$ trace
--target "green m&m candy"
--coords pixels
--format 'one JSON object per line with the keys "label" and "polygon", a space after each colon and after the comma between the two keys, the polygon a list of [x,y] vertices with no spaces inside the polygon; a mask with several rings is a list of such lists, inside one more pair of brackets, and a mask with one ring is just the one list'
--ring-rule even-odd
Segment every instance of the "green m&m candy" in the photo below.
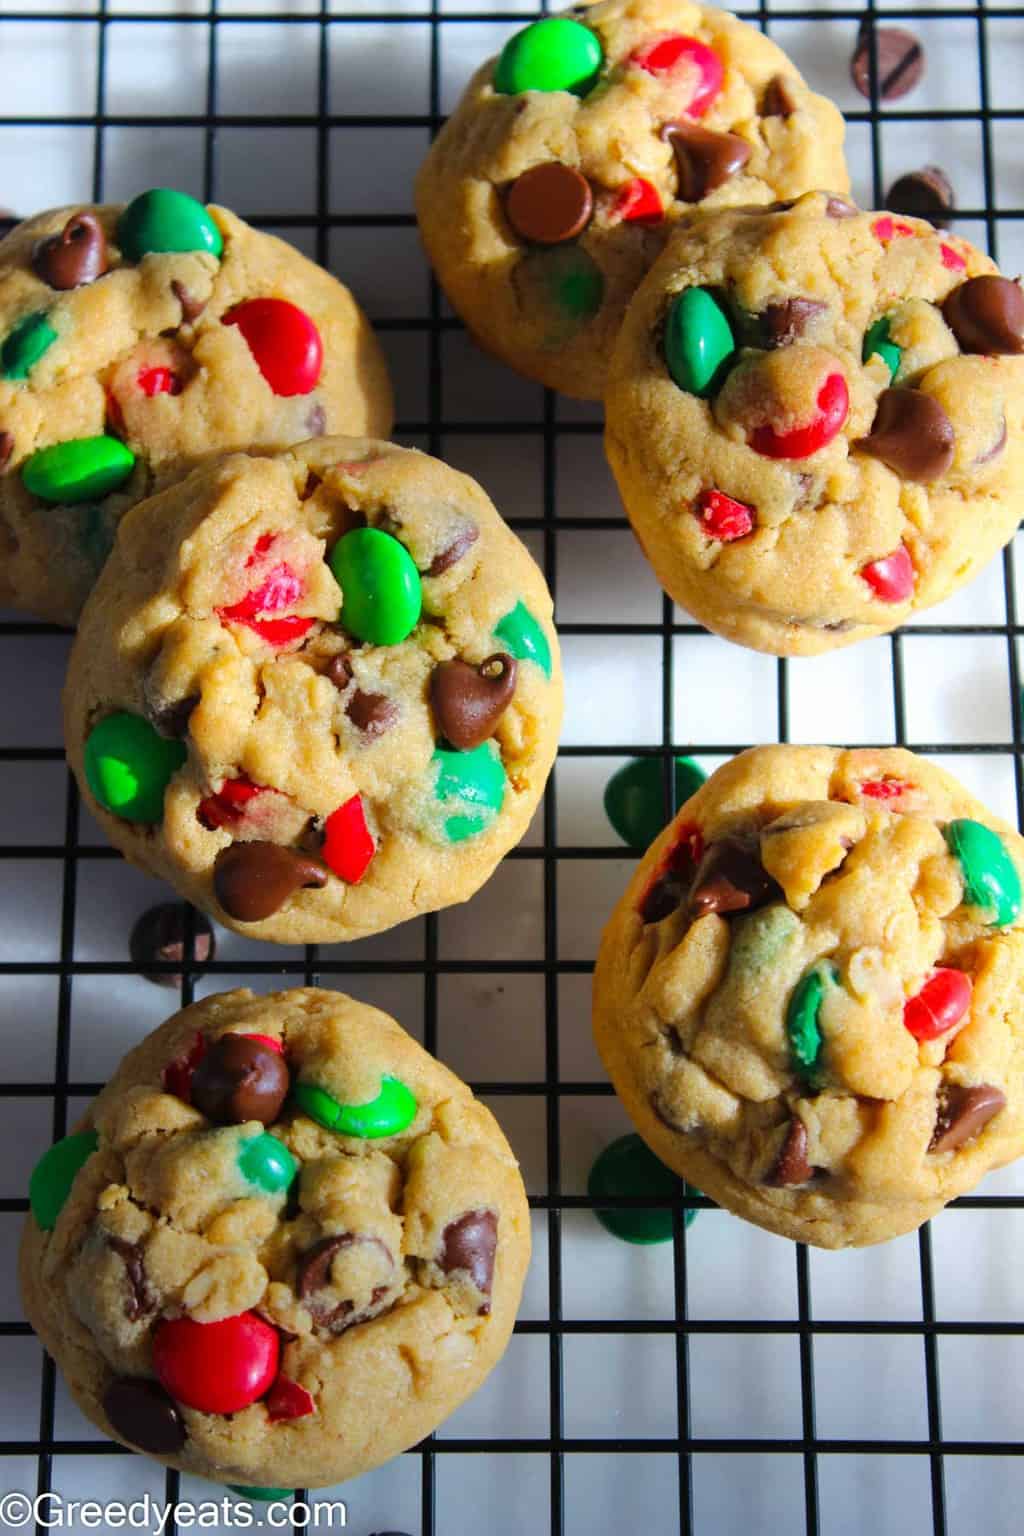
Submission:
{"label": "green m&m candy", "polygon": [[[632,848],[643,852],[667,824],[664,806],[664,783],[662,761],[657,757],[634,758],[619,768],[609,781],[604,792],[604,807],[609,820],[617,834]],[[677,808],[692,796],[706,779],[704,771],[690,758],[676,758],[674,763],[675,799]]]}
{"label": "green m&m candy", "polygon": [[268,1194],[278,1194],[288,1189],[297,1175],[298,1167],[295,1159],[289,1150],[280,1140],[268,1133],[264,1132],[242,1141],[237,1160],[239,1170],[246,1180]]}
{"label": "green m&m candy", "polygon": [[736,344],[731,325],[724,311],[710,292],[703,287],[690,287],[675,296],[667,314],[664,339],[665,360],[672,379],[683,390],[703,398],[711,394],[721,381],[726,367],[735,354]]}
{"label": "green m&m candy", "polygon": [[243,1485],[226,1485],[231,1492],[254,1501],[271,1503],[290,1499],[293,1495],[294,1490],[281,1488],[260,1487]]}
{"label": "green m&m candy", "polygon": [[37,1224],[44,1232],[53,1230],[61,1210],[69,1195],[77,1173],[97,1148],[99,1135],[93,1130],[68,1135],[52,1145],[37,1163],[30,1177],[29,1190],[30,1208]]}
{"label": "green m&m candy", "polygon": [[458,751],[443,747],[436,748],[431,762],[438,765],[434,794],[448,812],[444,822],[444,832],[449,842],[459,842],[483,831],[488,827],[503,804],[506,785],[506,777],[499,753],[493,742],[487,741],[471,751]]}
{"label": "green m&m candy", "polygon": [[104,809],[127,820],[142,823],[156,823],[162,819],[164,795],[169,780],[186,759],[187,752],[183,742],[164,739],[143,717],[127,712],[118,712],[101,719],[88,735],[84,751],[85,775],[92,794]]}
{"label": "green m&m candy", "polygon": [[57,443],[36,452],[23,465],[21,473],[24,486],[33,495],[48,503],[79,503],[101,498],[119,488],[131,476],[136,456],[123,442],[107,434]]}
{"label": "green m&m candy", "polygon": [[368,1139],[376,1139],[398,1135],[412,1123],[417,1111],[417,1102],[409,1088],[397,1078],[386,1075],[381,1078],[381,1089],[376,1098],[363,1105],[343,1105],[325,1090],[315,1085],[303,1082],[294,1083],[292,1093],[295,1101],[305,1114],[322,1126],[338,1134]]}
{"label": "green m&m candy", "polygon": [[173,189],[157,188],[141,194],[125,207],[118,222],[117,241],[126,260],[137,263],[148,253],[206,252],[219,259],[224,247],[220,231],[204,205],[188,195]]}
{"label": "green m&m candy", "polygon": [[601,309],[604,292],[604,279],[600,269],[587,251],[578,244],[566,243],[561,245],[532,249],[515,268],[514,279],[525,308],[541,313],[550,329],[544,343],[550,347],[562,346]]}
{"label": "green m&m candy", "polygon": [[505,649],[518,660],[530,660],[539,666],[546,676],[551,677],[552,661],[550,646],[544,629],[520,600],[511,611],[503,617],[495,627],[494,634],[503,642]]}
{"label": "green m&m candy", "polygon": [[990,913],[990,926],[1003,927],[1013,922],[1021,912],[1022,894],[1020,875],[1003,842],[995,832],[980,822],[965,818],[951,821],[945,828],[944,835],[948,846],[959,862],[964,882],[964,903]]}
{"label": "green m&m candy", "polygon": [[890,319],[884,315],[873,323],[865,334],[862,353],[862,359],[866,364],[874,354],[880,356],[887,366],[891,378],[895,378],[898,371],[902,355],[901,348],[890,338]]}
{"label": "green m&m candy", "polygon": [[[588,1195],[596,1202],[605,1197],[649,1196],[659,1200],[671,1200],[676,1196],[677,1180],[673,1173],[659,1160],[637,1134],[626,1134],[606,1147],[594,1162],[588,1178]],[[603,1209],[596,1205],[594,1213],[605,1228],[615,1236],[632,1243],[646,1245],[670,1241],[673,1230],[673,1211],[669,1209]],[[697,1210],[686,1210],[684,1220],[688,1228],[697,1217]]]}
{"label": "green m&m candy", "polygon": [[808,1081],[812,1080],[821,1054],[823,1039],[819,1021],[819,1017],[826,989],[838,983],[838,971],[829,962],[820,962],[805,973],[795,987],[788,1004],[786,1016],[786,1032],[796,1069]]}
{"label": "green m&m candy", "polygon": [[567,17],[551,17],[537,21],[513,35],[501,51],[494,73],[494,90],[500,94],[516,94],[528,91],[567,91],[582,97],[595,83],[603,62],[603,50],[597,35],[579,22]]}
{"label": "green m&m candy", "polygon": [[343,598],[340,623],[361,641],[378,645],[396,645],[407,637],[419,621],[422,604],[422,593],[420,575],[407,549],[393,536],[378,529],[361,528],[350,531],[335,543],[329,554],[329,564],[342,590]]}
{"label": "green m&m candy", "polygon": [[40,311],[26,317],[8,335],[0,348],[0,376],[6,379],[20,381],[26,379],[31,369],[57,339],[57,332],[50,324],[45,312]]}

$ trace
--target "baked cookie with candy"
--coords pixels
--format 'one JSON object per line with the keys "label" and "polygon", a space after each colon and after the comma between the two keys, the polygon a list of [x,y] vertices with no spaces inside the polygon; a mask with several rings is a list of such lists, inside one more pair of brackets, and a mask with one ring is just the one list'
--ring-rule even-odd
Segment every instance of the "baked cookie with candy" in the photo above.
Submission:
{"label": "baked cookie with candy", "polygon": [[734,1213],[785,1236],[827,1248],[871,1244],[911,1230],[1024,1150],[1024,924],[1021,917],[1024,841],[942,769],[904,750],[776,746],[748,750],[711,775],[645,855],[603,934],[593,987],[596,1042],[613,1083],[641,1135],[661,1160]]}
{"label": "baked cookie with candy", "polygon": [[615,350],[607,398],[606,450],[637,537],[667,592],[708,627],[747,646],[781,655],[810,655],[892,630],[914,613],[943,600],[968,580],[1014,535],[1024,506],[1024,291],[970,244],[921,220],[867,212],[827,193],[809,193],[791,205],[694,215],[684,223],[635,297]]}
{"label": "baked cookie with candy", "polygon": [[770,202],[820,186],[847,187],[842,118],[832,103],[812,92],[782,51],[758,30],[721,10],[689,0],[603,0],[534,22],[510,37],[501,54],[479,68],[420,169],[415,197],[422,239],[446,294],[481,344],[530,378],[582,398],[602,398],[609,355],[629,298],[659,252],[675,221],[691,208]]}
{"label": "baked cookie with candy", "polygon": [[13,605],[59,623],[74,624],[113,542],[118,521],[127,508],[212,454],[234,449],[275,450],[323,433],[388,435],[393,417],[386,363],[366,319],[346,287],[283,241],[249,227],[233,214],[169,189],[152,189],[125,206],[84,206],[50,211],[19,224],[0,244],[0,605]]}
{"label": "baked cookie with candy", "polygon": [[86,802],[121,852],[216,918],[252,937],[290,944],[352,940],[470,897],[527,829],[554,760],[562,710],[562,683],[551,601],[542,574],[476,483],[421,452],[363,439],[323,438],[276,456],[234,455],[203,467],[130,512],[80,624],[65,689],[66,748]]}
{"label": "baked cookie with candy", "polygon": [[84,1414],[106,1434],[187,1474],[259,1488],[327,1485],[355,1477],[421,1440],[478,1387],[502,1355],[511,1334],[530,1254],[529,1210],[515,1158],[493,1116],[459,1079],[433,1059],[389,1017],[340,993],[306,988],[257,998],[245,990],[212,996],[172,1017],[131,1051],[70,1136],[56,1143],[35,1167],[19,1261],[25,1311]]}

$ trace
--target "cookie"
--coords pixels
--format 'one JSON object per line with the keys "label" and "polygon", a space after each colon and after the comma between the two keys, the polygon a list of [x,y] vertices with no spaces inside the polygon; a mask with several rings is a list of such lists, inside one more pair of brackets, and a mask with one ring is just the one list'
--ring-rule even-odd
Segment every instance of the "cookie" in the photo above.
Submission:
{"label": "cookie", "polygon": [[129,860],[164,878],[195,905],[247,936],[290,944],[352,940],[471,897],[527,828],[554,760],[562,708],[561,674],[551,601],[541,573],[476,482],[417,451],[360,439],[324,438],[275,456],[233,455],[195,471],[124,517],[116,546],[83,614],[65,688],[65,743],[86,804]]}
{"label": "cookie", "polygon": [[746,646],[780,655],[811,655],[889,631],[966,583],[1013,536],[1024,506],[1024,296],[984,255],[958,237],[940,234],[926,221],[858,211],[843,199],[816,192],[778,209],[726,211],[687,219],[635,297],[615,348],[606,404],[606,450],[637,537],[670,596],[711,629]]}
{"label": "cookie", "polygon": [[110,549],[117,525],[127,508],[212,454],[235,449],[275,450],[324,433],[388,435],[392,418],[390,385],[383,356],[365,317],[346,288],[283,241],[249,227],[231,213],[167,189],[155,189],[126,205],[64,207],[19,224],[0,244],[0,605],[13,605],[59,623],[73,625]]}
{"label": "cookie", "polygon": [[599,1052],[637,1129],[661,1160],[729,1210],[781,1235],[827,1248],[871,1244],[911,1230],[1024,1150],[1024,929],[1021,921],[1024,838],[988,813],[950,774],[904,750],[776,746],[748,750],[717,771],[695,794],[644,857],[603,934],[594,981],[594,1029]]}
{"label": "cookie", "polygon": [[510,38],[499,57],[482,65],[434,143],[417,177],[416,204],[422,240],[447,295],[481,345],[530,378],[574,396],[598,400],[603,396],[608,358],[628,301],[680,217],[696,204],[705,207],[773,202],[819,186],[847,187],[842,118],[832,103],[812,92],[783,52],[757,29],[716,8],[686,0],[604,0],[529,24]]}
{"label": "cookie", "polygon": [[34,1171],[20,1255],[20,1282],[26,1313],[86,1417],[108,1435],[183,1472],[226,1483],[315,1488],[356,1477],[424,1438],[479,1386],[503,1353],[511,1334],[530,1254],[529,1210],[515,1158],[494,1118],[459,1079],[433,1059],[387,1015],[336,992],[303,988],[256,998],[247,989],[211,996],[175,1015],[132,1049],[71,1136],[51,1148]]}

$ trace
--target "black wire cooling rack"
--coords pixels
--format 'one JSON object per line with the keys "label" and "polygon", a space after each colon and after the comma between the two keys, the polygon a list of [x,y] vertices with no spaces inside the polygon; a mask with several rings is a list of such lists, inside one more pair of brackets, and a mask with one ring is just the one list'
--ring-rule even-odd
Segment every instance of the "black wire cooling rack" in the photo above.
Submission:
{"label": "black wire cooling rack", "polygon": [[[547,1316],[519,1321],[517,1333],[547,1340],[549,1435],[487,1437],[433,1438],[406,1454],[420,1460],[418,1536],[447,1536],[436,1498],[439,1463],[447,1455],[536,1456],[547,1459],[547,1517],[552,1536],[579,1536],[583,1529],[566,1491],[572,1458],[670,1456],[678,1476],[663,1528],[705,1536],[730,1536],[741,1528],[694,1496],[695,1469],[709,1458],[796,1457],[802,1472],[803,1507],[787,1523],[812,1535],[863,1530],[825,1496],[822,1458],[914,1458],[929,1470],[906,1530],[944,1536],[1011,1529],[1012,1480],[996,1508],[948,1496],[949,1467],[964,1458],[1021,1458],[1018,1439],[951,1439],[944,1436],[939,1354],[943,1339],[1024,1339],[1024,1319],[949,1321],[937,1317],[933,1238],[927,1226],[915,1237],[919,1316],[816,1318],[809,1251],[794,1245],[795,1317],[693,1317],[688,1302],[688,1246],[700,1241],[701,1224],[687,1237],[683,1211],[711,1203],[679,1192],[673,1243],[674,1314],[663,1319],[566,1317],[563,1305],[563,1215],[591,1207],[586,1197],[562,1191],[562,1109],[575,1098],[597,1102],[612,1092],[605,1082],[563,1078],[560,1059],[560,982],[592,969],[592,958],[563,958],[559,942],[559,879],[573,861],[624,860],[621,846],[558,845],[557,771],[543,801],[542,834],[509,856],[541,864],[544,955],[532,960],[449,959],[439,946],[437,917],[424,920],[422,953],[386,963],[388,974],[422,977],[423,1043],[434,1052],[439,1044],[439,981],[448,976],[524,973],[541,978],[544,997],[543,1075],[534,1080],[474,1082],[501,1115],[503,1098],[531,1098],[543,1107],[548,1183],[530,1199],[541,1234],[536,1261],[546,1260]],[[304,236],[313,255],[329,266],[334,230],[377,231],[384,260],[390,231],[413,229],[412,213],[333,212],[329,163],[348,130],[437,130],[442,120],[442,34],[474,23],[521,27],[537,12],[476,10],[424,0],[420,9],[336,7],[324,0],[250,10],[242,3],[153,7],[101,2],[89,9],[0,4],[0,65],[6,78],[19,67],[9,42],[14,25],[60,24],[73,54],[83,27],[96,37],[94,106],[78,116],[0,116],[0,130],[57,126],[84,130],[92,136],[92,180],[79,195],[101,202],[108,191],[107,142],[112,130],[197,130],[202,136],[202,197],[226,202],[219,177],[218,147],[227,129],[311,129],[315,144],[314,202],[299,213],[252,215],[252,223]],[[767,2],[740,15],[770,30],[780,21],[833,29],[845,54],[858,25],[928,25],[933,40],[958,23],[959,67],[974,105],[915,110],[912,102],[881,106],[873,70],[871,100],[846,115],[870,151],[870,185],[859,189],[879,206],[884,193],[882,133],[896,111],[901,125],[975,124],[980,135],[982,203],[958,210],[957,225],[985,237],[995,256],[998,230],[1024,218],[1023,207],[997,206],[993,135],[1024,119],[1023,108],[992,105],[989,29],[1021,28],[1024,7],[955,4],[939,9],[801,9]],[[626,530],[626,520],[560,506],[560,449],[570,438],[586,437],[600,456],[597,414],[562,410],[554,395],[537,393],[540,413],[504,421],[457,420],[444,412],[444,342],[459,327],[432,283],[424,313],[378,321],[386,343],[417,333],[425,340],[425,414],[400,421],[395,435],[443,456],[446,446],[482,434],[507,440],[510,455],[527,439],[538,444],[544,508],[539,516],[506,515],[537,549],[557,598],[557,534]],[[3,1100],[34,1100],[59,1138],[69,1124],[69,1102],[91,1095],[101,1085],[72,1077],[72,996],[80,979],[131,973],[129,961],[76,959],[75,936],[82,865],[118,857],[83,834],[74,782],[66,777],[62,834],[51,842],[0,845],[6,900],[17,901],[10,871],[45,860],[61,866],[58,959],[37,962],[19,955],[0,963],[0,981],[13,999],[18,978],[54,979],[56,1022],[52,1079],[0,1085]],[[926,1404],[926,1432],[899,1438],[836,1438],[819,1435],[816,1418],[814,1349],[841,1335],[919,1340]],[[799,1353],[800,1432],[782,1439],[693,1432],[691,1346],[707,1335],[796,1337]],[[567,1434],[564,1393],[566,1345],[584,1335],[600,1350],[611,1335],[658,1335],[675,1363],[675,1411],[658,1436],[587,1438]],[[318,27],[316,96],[308,113],[281,118],[222,110],[217,62],[224,27],[267,24]],[[108,41],[112,26],[142,29],[169,19],[201,33],[208,72],[204,110],[192,116],[108,112]],[[351,23],[427,27],[428,111],[424,114],[351,114],[334,110],[329,82],[331,46]],[[886,640],[894,714],[889,740],[929,753],[1012,760],[1018,818],[1024,810],[1016,589],[1012,548],[1003,557],[1005,622],[916,625],[912,636],[1003,641],[1011,727],[1005,740],[913,741],[907,731],[906,633]],[[559,768],[582,758],[654,755],[664,764],[665,814],[672,810],[672,754],[727,757],[743,742],[673,739],[677,641],[704,634],[662,598],[660,621],[616,624],[612,616],[559,624],[563,637],[644,637],[660,645],[660,740],[642,744],[575,743],[561,748]],[[106,1440],[60,1438],[55,1423],[55,1371],[48,1357],[43,1361],[40,1420],[0,1443],[0,1491],[24,1486],[25,1465],[34,1462],[38,1492],[53,1487],[55,1457],[125,1456]],[[266,946],[249,959],[222,959],[202,968],[203,979],[280,978],[281,984],[361,985],[382,963],[312,947],[294,960]],[[0,772],[59,774],[62,751],[13,741],[0,711]],[[19,690],[20,642],[60,632],[10,615],[0,626],[6,693]],[[789,739],[792,663],[774,663],[778,738]],[[1010,1211],[1024,1208],[1024,1195],[988,1195],[960,1199],[953,1209]],[[0,1025],[7,1053],[19,1051],[17,1008]],[[11,1196],[0,1202],[11,1235],[28,1201]],[[6,1318],[0,1324],[4,1344],[30,1335],[25,1322]],[[189,1002],[199,973],[186,958],[180,1000]],[[166,1474],[166,1499],[179,1498],[179,1475]],[[466,1530],[491,1529],[486,1510]],[[775,1528],[767,1514],[742,1530]],[[4,195],[4,150],[0,151],[0,202]],[[364,1530],[355,1506],[349,1528]],[[969,54],[963,44],[965,23],[973,39]]]}

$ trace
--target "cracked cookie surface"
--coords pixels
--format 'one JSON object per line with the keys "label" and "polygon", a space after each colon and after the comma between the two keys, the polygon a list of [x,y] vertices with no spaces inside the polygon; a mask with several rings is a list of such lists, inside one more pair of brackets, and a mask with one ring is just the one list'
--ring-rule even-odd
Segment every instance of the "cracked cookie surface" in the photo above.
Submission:
{"label": "cracked cookie surface", "polygon": [[[478,1387],[503,1352],[512,1330],[530,1252],[529,1211],[515,1159],[494,1118],[463,1084],[384,1014],[336,992],[305,988],[258,998],[243,990],[210,997],[174,1016],[130,1052],[78,1128],[93,1132],[93,1149],[73,1179],[64,1179],[56,1212],[29,1217],[22,1242],[19,1272],[28,1318],[62,1371],[81,1410],[105,1432],[186,1472],[223,1482],[278,1486],[321,1486],[355,1477],[421,1439]],[[365,1119],[391,1083],[391,1106],[371,1126]],[[330,1130],[331,1107],[358,1118]]]}
{"label": "cracked cookie surface", "polygon": [[550,597],[539,569],[475,481],[416,451],[359,439],[322,439],[269,458],[235,455],[195,472],[124,518],[117,546],[83,615],[65,689],[66,742],[83,794],[118,848],[220,920],[252,936],[283,943],[340,942],[471,897],[527,829],[554,759],[562,709],[561,673]]}
{"label": "cracked cookie surface", "polygon": [[870,1244],[909,1231],[1024,1150],[1024,932],[1020,921],[1024,839],[993,816],[950,775],[909,751],[778,746],[752,749],[715,772],[646,853],[603,935],[594,981],[594,1033],[605,1065],[639,1132],[662,1160],[725,1207],[777,1233],[824,1247]]}
{"label": "cracked cookie surface", "polygon": [[709,628],[753,648],[786,655],[814,654],[891,630],[969,581],[1013,535],[1024,507],[1024,293],[971,245],[920,220],[858,211],[841,198],[812,192],[788,208],[697,214],[683,224],[631,304],[613,359],[607,400],[606,450],[634,530],[666,591]]}
{"label": "cracked cookie surface", "polygon": [[481,344],[522,373],[574,396],[601,399],[610,351],[629,299],[677,220],[690,208],[769,202],[820,186],[847,187],[842,118],[832,103],[811,91],[782,51],[758,30],[715,8],[681,0],[603,0],[527,28],[476,73],[418,173],[416,199],[421,234],[442,286]]}
{"label": "cracked cookie surface", "polygon": [[[69,207],[44,213],[17,225],[0,246],[0,600],[56,622],[73,625],[111,546],[119,519],[128,508],[205,458],[231,449],[279,449],[322,433],[387,435],[392,421],[391,392],[384,357],[361,310],[344,286],[283,241],[249,227],[230,212],[160,189],[127,205]],[[89,465],[58,464],[38,457],[44,450],[84,441],[91,443]]]}

